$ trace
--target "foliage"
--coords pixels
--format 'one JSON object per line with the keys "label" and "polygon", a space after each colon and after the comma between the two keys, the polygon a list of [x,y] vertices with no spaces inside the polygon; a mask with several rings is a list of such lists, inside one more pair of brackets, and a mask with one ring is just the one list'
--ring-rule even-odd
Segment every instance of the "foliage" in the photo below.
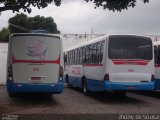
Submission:
{"label": "foliage", "polygon": [[9,37],[10,33],[9,29],[5,28],[3,28],[0,32],[0,42],[8,42],[9,41]]}
{"label": "foliage", "polygon": [[[121,10],[128,9],[128,7],[135,7],[136,5],[137,0],[85,0],[86,2],[93,1],[93,3],[94,3],[96,7],[94,8],[99,7],[104,7],[102,8],[110,10],[115,11],[119,11],[120,13]],[[144,2],[144,3],[148,3],[150,1],[148,0],[140,0]]]}
{"label": "foliage", "polygon": [[[18,14],[8,20],[8,21],[10,24],[9,25],[9,29],[11,33],[23,33],[31,30],[25,28],[29,27],[28,26],[28,16],[22,13],[20,14]],[[21,27],[22,26],[24,27]]]}
{"label": "foliage", "polygon": [[[14,12],[19,12],[20,9],[24,10],[26,12],[31,13],[32,10],[31,9],[32,6],[37,7],[39,9],[45,8],[46,7],[53,2],[56,6],[60,6],[62,0],[1,0],[0,2],[1,6],[0,8],[0,12],[8,10],[12,10]],[[120,11],[126,9],[128,9],[128,7],[135,7],[135,6],[137,2],[137,0],[83,0],[87,2],[89,2],[90,1],[94,3],[96,7],[94,8],[99,7],[104,7],[102,8],[110,10],[115,11]],[[145,3],[149,2],[149,0],[140,0],[143,1]]]}
{"label": "foliage", "polygon": [[46,18],[42,16],[36,15],[38,16],[33,17],[29,17],[26,15],[22,13],[20,14],[18,14],[13,17],[9,19],[9,29],[11,32],[12,33],[19,33],[30,32],[32,30],[40,29],[44,29],[48,31],[49,33],[53,33],[57,34],[61,32],[57,30],[57,26],[52,17],[46,17]]}
{"label": "foliage", "polygon": [[61,4],[61,0],[1,0],[0,3],[1,4],[5,5],[0,7],[0,13],[1,11],[12,10],[13,12],[17,11],[15,12],[19,12],[20,9],[22,9],[26,12],[27,11],[29,13],[31,13],[31,6],[37,7],[39,9],[44,8],[48,6],[49,3],[50,5],[53,1],[57,7],[58,6]]}
{"label": "foliage", "polygon": [[56,23],[55,23],[53,18],[51,17],[46,17],[46,18],[42,16],[37,15],[37,16],[29,18],[28,21],[29,30],[30,29],[34,30],[39,29],[44,29],[48,31],[50,33],[56,33],[57,34],[61,32],[57,30],[57,26]]}

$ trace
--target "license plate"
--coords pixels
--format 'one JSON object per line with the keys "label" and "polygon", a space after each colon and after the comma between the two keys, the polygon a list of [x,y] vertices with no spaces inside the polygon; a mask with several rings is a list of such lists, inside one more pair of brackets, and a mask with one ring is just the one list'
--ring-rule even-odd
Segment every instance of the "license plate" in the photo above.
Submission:
{"label": "license plate", "polygon": [[31,82],[32,83],[40,83],[44,81],[45,79],[45,77],[27,77],[27,80]]}
{"label": "license plate", "polygon": [[129,86],[126,88],[131,89],[135,89],[137,87],[133,86]]}
{"label": "license plate", "polygon": [[41,80],[41,77],[31,77],[31,80]]}

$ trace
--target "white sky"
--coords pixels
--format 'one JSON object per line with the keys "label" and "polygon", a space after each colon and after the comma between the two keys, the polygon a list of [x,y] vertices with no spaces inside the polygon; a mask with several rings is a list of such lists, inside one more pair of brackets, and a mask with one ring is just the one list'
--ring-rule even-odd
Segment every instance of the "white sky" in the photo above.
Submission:
{"label": "white sky", "polygon": [[[160,0],[152,0],[147,4],[143,4],[141,0],[137,0],[139,1],[136,7],[134,8],[129,8],[129,10],[127,10],[120,12],[114,12],[106,10],[104,10],[101,8],[94,9],[94,5],[91,3],[87,3],[83,0],[62,0],[62,3],[60,7],[56,7],[53,3],[46,8],[39,10],[37,8],[33,8],[31,13],[27,16],[32,16],[39,15],[47,17],[52,16],[55,21],[59,30],[63,33],[80,34],[87,33],[91,33],[91,29],[93,28],[94,33],[97,34],[139,34],[156,35],[154,34],[160,35]],[[9,18],[14,16],[16,13],[13,14],[11,11],[5,11],[7,12],[2,12],[0,16],[0,20],[8,21]],[[0,21],[0,29],[9,25]]]}

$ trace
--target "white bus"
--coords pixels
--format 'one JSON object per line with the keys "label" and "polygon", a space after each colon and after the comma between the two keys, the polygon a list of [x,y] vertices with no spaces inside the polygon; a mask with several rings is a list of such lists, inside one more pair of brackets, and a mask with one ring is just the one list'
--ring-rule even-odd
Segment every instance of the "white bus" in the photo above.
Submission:
{"label": "white bus", "polygon": [[160,41],[156,41],[158,42],[154,42],[154,48],[155,62],[155,90],[159,90],[160,88]]}
{"label": "white bus", "polygon": [[84,93],[86,94],[90,91],[112,91],[116,93],[120,93],[124,94],[128,91],[137,90],[154,90],[154,64],[153,49],[152,40],[147,37],[131,35],[114,35],[106,36],[108,35],[101,37],[93,40],[71,48],[65,51],[64,55],[65,69],[65,77],[66,81],[70,86],[82,88]]}
{"label": "white bus", "polygon": [[63,81],[63,67],[64,65],[63,56],[62,41],[59,36],[46,34],[32,33],[22,34],[18,33],[20,34],[11,34],[8,49],[7,70],[7,88],[9,96],[13,96],[17,93],[51,93],[49,94],[56,93],[60,93],[62,92],[64,88]]}

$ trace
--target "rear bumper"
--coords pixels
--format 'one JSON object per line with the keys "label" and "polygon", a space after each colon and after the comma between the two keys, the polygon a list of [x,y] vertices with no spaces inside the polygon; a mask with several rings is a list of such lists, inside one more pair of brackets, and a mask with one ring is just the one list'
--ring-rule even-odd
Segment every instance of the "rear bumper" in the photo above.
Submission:
{"label": "rear bumper", "polygon": [[30,93],[56,93],[54,94],[58,93],[56,94],[63,92],[64,86],[63,81],[59,82],[55,84],[47,83],[43,84],[39,84],[23,83],[15,83],[12,81],[8,80],[7,83],[7,89],[9,93],[23,93],[21,92]]}
{"label": "rear bumper", "polygon": [[111,90],[119,90],[130,91],[145,90],[154,90],[155,84],[155,82],[154,81],[150,82],[138,82],[134,83],[126,82],[116,82],[104,81],[103,87],[104,91]]}

